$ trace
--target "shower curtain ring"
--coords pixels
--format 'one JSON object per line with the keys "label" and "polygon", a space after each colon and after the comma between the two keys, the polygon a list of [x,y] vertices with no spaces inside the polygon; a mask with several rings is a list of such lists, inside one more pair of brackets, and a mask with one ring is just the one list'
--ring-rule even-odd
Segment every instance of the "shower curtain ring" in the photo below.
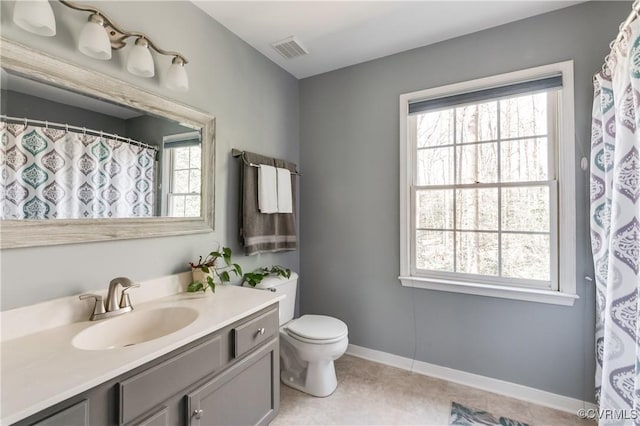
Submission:
{"label": "shower curtain ring", "polygon": [[26,117],[24,119],[24,126],[27,127],[28,125],[28,121]]}
{"label": "shower curtain ring", "polygon": [[49,121],[45,120],[45,129],[48,129],[48,122]]}
{"label": "shower curtain ring", "polygon": [[65,129],[68,134],[69,131],[69,127],[68,123],[66,124],[65,125]]}
{"label": "shower curtain ring", "polygon": [[86,127],[81,128],[83,129],[83,133],[86,137]]}

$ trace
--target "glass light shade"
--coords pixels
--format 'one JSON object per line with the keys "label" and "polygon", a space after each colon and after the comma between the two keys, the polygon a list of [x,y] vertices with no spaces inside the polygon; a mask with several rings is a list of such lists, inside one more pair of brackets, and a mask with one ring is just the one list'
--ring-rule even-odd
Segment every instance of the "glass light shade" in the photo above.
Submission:
{"label": "glass light shade", "polygon": [[127,65],[127,70],[132,74],[143,77],[151,77],[155,76],[153,59],[150,51],[146,43],[140,43],[136,40],[136,44],[131,49],[128,56]]}
{"label": "glass light shade", "polygon": [[182,61],[174,61],[170,66],[167,72],[166,77],[166,87],[172,90],[177,91],[183,92],[189,90],[189,83],[188,76]]}
{"label": "glass light shade", "polygon": [[19,27],[32,33],[43,36],[54,36],[56,33],[56,23],[52,8],[48,0],[19,0],[15,2],[13,18],[13,22]]}
{"label": "glass light shade", "polygon": [[112,51],[110,40],[106,30],[100,23],[89,21],[84,26],[80,34],[78,47],[79,51],[88,56],[96,59],[105,60],[111,59]]}

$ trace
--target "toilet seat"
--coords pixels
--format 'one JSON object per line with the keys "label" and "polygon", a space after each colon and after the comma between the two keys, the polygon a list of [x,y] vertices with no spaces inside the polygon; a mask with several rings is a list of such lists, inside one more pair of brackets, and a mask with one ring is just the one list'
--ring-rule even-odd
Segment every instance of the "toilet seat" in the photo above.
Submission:
{"label": "toilet seat", "polygon": [[314,344],[328,344],[337,342],[345,338],[348,333],[348,329],[346,325],[343,321],[332,317],[320,315],[303,315],[303,316],[286,324],[285,328],[289,336],[299,341]]}

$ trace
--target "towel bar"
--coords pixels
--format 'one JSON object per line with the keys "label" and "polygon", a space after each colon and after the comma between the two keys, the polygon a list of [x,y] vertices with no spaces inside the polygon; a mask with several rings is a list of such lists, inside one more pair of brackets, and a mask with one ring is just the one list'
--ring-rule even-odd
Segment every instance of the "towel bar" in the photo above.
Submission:
{"label": "towel bar", "polygon": [[[240,157],[245,164],[251,167],[255,167],[257,168],[261,167],[257,164],[251,163],[247,161],[244,155],[244,151],[239,150],[234,148],[233,150],[232,148],[232,155],[235,159],[236,158]],[[293,175],[302,176],[302,173],[292,171],[291,174]]]}

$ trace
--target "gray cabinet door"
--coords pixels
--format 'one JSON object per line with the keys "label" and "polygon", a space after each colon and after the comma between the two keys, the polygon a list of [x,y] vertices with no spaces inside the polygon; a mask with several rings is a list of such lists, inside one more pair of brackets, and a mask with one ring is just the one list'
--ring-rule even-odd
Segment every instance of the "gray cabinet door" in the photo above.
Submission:
{"label": "gray cabinet door", "polygon": [[205,384],[187,396],[188,424],[192,426],[239,425],[243,426],[268,424],[277,414],[279,406],[279,354],[278,339],[276,338],[229,369]]}
{"label": "gray cabinet door", "polygon": [[139,422],[139,426],[169,426],[169,415],[168,408],[163,406],[157,411],[147,418],[140,423]]}
{"label": "gray cabinet door", "polygon": [[34,426],[89,426],[89,404],[88,400],[84,400],[76,404],[48,417],[34,424]]}

